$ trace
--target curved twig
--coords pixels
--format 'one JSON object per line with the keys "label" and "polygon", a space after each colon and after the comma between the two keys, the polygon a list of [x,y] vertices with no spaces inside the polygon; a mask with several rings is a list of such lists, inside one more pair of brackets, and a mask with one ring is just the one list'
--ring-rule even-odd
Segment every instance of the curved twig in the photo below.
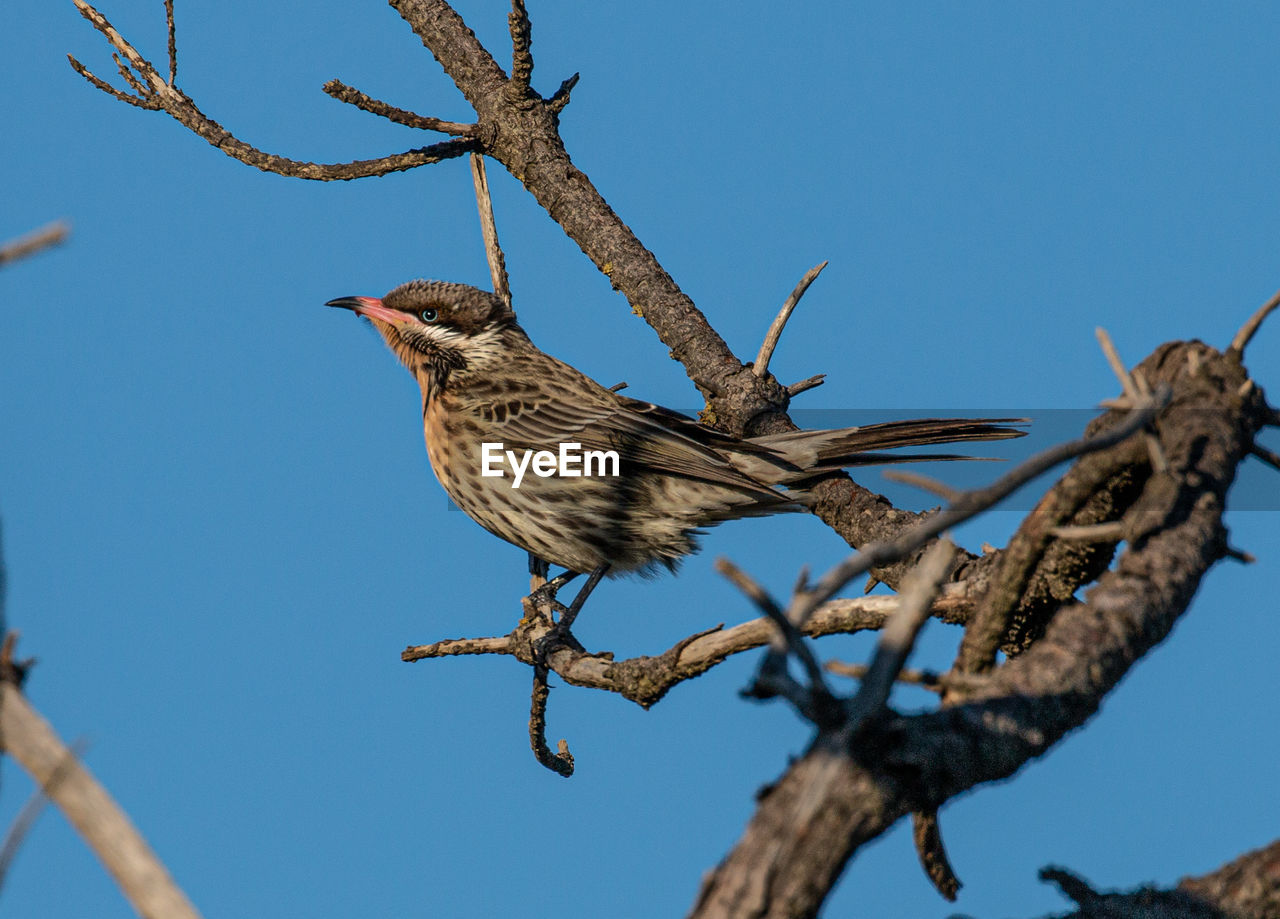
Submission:
{"label": "curved twig", "polygon": [[547,703],[550,689],[547,679],[547,667],[535,663],[531,701],[531,711],[529,723],[529,733],[531,749],[540,764],[553,771],[567,778],[572,776],[575,767],[574,758],[569,750],[567,740],[561,739],[558,744],[558,751],[553,753],[548,746],[545,736]]}
{"label": "curved twig", "polygon": [[474,137],[478,129],[477,125],[447,121],[414,113],[373,98],[337,79],[332,79],[323,85],[322,90],[336,100],[352,105],[362,110],[388,119],[395,123],[413,128],[438,132],[463,137]]}
{"label": "curved twig", "polygon": [[138,107],[165,111],[176,120],[226,154],[258,169],[282,175],[321,181],[346,180],[387,174],[456,157],[480,149],[476,139],[464,137],[376,159],[334,164],[323,164],[294,160],[266,153],[236,138],[218,123],[204,114],[188,96],[162,78],[153,65],[114,29],[106,18],[85,0],[73,0],[78,10],[120,53],[141,79],[142,88],[134,95],[120,91],[91,73],[74,57],[68,56],[73,68],[94,86],[116,98]]}
{"label": "curved twig", "polygon": [[768,329],[752,368],[754,374],[758,377],[764,377],[768,371],[768,367],[781,335],[793,311],[808,288],[828,264],[828,260],[823,262],[808,270],[797,284]]}
{"label": "curved twig", "polygon": [[69,237],[70,225],[65,221],[60,220],[48,224],[19,238],[0,245],[0,266],[21,260],[42,250],[62,243]]}
{"label": "curved twig", "polygon": [[1255,312],[1246,322],[1237,333],[1225,353],[1238,361],[1242,359],[1244,350],[1270,313],[1280,307],[1280,291],[1278,291]]}
{"label": "curved twig", "polygon": [[19,690],[10,682],[0,682],[0,734],[4,739],[5,748],[42,787],[99,858],[141,916],[157,919],[199,919],[199,914],[128,817],[33,708]]}

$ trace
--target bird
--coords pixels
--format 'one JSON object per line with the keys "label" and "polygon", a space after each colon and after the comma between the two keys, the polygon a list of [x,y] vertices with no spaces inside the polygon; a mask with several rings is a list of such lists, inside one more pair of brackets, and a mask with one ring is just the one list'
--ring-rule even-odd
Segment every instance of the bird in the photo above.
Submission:
{"label": "bird", "polygon": [[547,572],[546,562],[566,569],[550,586],[554,590],[581,573],[590,577],[573,602],[577,608],[602,577],[674,571],[682,558],[696,551],[704,529],[725,521],[806,509],[810,487],[820,477],[849,467],[930,459],[968,459],[950,454],[896,455],[881,452],[899,447],[1012,438],[1027,433],[1010,425],[1023,419],[919,419],[829,430],[805,430],[738,439],[675,411],[619,394],[536,347],[506,300],[468,284],[414,279],[381,297],[351,296],[328,300],[327,306],[348,309],[368,320],[420,386],[425,444],[433,472],[454,503],[489,532],[529,552],[532,571]]}

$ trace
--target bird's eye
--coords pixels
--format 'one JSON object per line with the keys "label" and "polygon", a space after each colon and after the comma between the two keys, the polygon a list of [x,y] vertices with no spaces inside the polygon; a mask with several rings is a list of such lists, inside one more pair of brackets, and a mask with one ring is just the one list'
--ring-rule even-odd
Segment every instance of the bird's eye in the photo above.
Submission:
{"label": "bird's eye", "polygon": [[434,308],[428,308],[421,311],[420,316],[425,323],[434,323],[438,318],[438,310]]}

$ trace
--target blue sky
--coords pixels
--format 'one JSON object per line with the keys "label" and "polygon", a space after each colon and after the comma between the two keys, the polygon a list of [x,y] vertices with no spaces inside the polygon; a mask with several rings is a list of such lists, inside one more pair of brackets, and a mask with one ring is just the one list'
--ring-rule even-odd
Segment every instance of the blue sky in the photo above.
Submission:
{"label": "blue sky", "polygon": [[[6,190],[0,238],[63,216],[75,225],[71,243],[0,273],[0,494],[13,626],[39,661],[28,694],[66,738],[87,737],[89,765],[122,802],[206,916],[525,915],[677,916],[744,826],[756,791],[804,747],[810,730],[783,706],[739,701],[753,654],[679,688],[648,714],[615,697],[564,687],[552,692],[549,737],[569,739],[580,769],[568,782],[537,767],[527,748],[528,671],[507,658],[401,664],[405,644],[509,630],[526,584],[523,555],[448,508],[422,448],[416,388],[367,327],[322,303],[424,276],[488,284],[465,160],[380,179],[320,185],[263,174],[225,157],[163,115],[129,108],[88,87],[65,63],[69,51],[102,76],[113,72],[105,44],[68,3],[17,0],[0,35]],[[538,89],[582,72],[562,126],[570,154],[742,357],[752,357],[776,308],[808,266],[831,260],[791,323],[772,367],[784,382],[828,373],[797,409],[900,411],[1086,410],[1118,389],[1093,340],[1103,324],[1131,364],[1168,339],[1197,337],[1219,346],[1280,283],[1279,76],[1265,65],[1280,38],[1280,8],[1273,4],[812,4],[785,15],[766,3],[531,3]],[[943,830],[964,889],[952,908],[928,888],[902,826],[858,855],[828,906],[829,915],[1028,916],[1062,907],[1034,871],[1060,862],[1104,886],[1173,881],[1272,840],[1280,813],[1270,788],[1280,748],[1270,724],[1280,551],[1275,479],[1254,468],[1255,483],[1228,519],[1234,541],[1261,561],[1215,568],[1188,616],[1105,702],[1101,717],[1008,783],[971,792],[942,811]],[[393,153],[428,141],[322,95],[330,77],[422,114],[468,121],[469,108],[407,26],[384,4],[178,0],[179,85],[237,136],[271,152],[328,162]],[[607,384],[626,379],[634,396],[695,410],[698,395],[664,347],[512,178],[489,168],[518,313],[536,343]],[[816,519],[736,522],[716,530],[678,578],[606,583],[576,629],[588,647],[655,654],[689,633],[753,613],[710,566],[725,554],[784,594],[803,563],[823,571],[846,550]],[[48,814],[29,839],[0,898],[6,916],[131,916],[109,879],[60,817]],[[163,4],[110,0],[101,9],[154,62],[164,59]],[[479,38],[506,60],[505,5],[475,0],[457,6]],[[1280,332],[1273,324],[1253,343],[1248,362],[1262,385],[1280,386]],[[957,534],[968,547],[1005,540],[1019,515],[1000,511]],[[959,633],[930,624],[915,662],[945,665]],[[0,824],[7,824],[31,788],[17,768],[4,762]],[[867,639],[824,641],[823,655],[863,659]]]}

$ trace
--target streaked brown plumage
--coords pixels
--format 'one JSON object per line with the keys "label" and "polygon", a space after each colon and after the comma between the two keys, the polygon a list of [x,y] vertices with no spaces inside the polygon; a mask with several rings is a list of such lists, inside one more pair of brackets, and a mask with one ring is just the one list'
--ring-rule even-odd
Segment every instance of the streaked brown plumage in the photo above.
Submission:
{"label": "streaked brown plumage", "polygon": [[[896,447],[1015,437],[1024,433],[997,423],[1008,419],[925,419],[825,431],[803,431],[745,439],[733,438],[667,409],[616,394],[534,346],[500,298],[464,284],[413,280],[381,298],[347,297],[328,302],[367,317],[419,383],[422,392],[424,432],[432,470],[455,503],[487,530],[542,559],[574,572],[647,573],[662,565],[672,570],[681,557],[695,551],[699,529],[732,519],[801,509],[806,501],[805,483],[818,475],[851,466],[909,461],[917,457],[873,453]],[[579,443],[583,450],[616,450],[621,460],[620,476],[569,477],[528,475],[513,489],[514,476],[482,477],[481,443],[500,442],[509,450],[558,450],[561,443]]]}

